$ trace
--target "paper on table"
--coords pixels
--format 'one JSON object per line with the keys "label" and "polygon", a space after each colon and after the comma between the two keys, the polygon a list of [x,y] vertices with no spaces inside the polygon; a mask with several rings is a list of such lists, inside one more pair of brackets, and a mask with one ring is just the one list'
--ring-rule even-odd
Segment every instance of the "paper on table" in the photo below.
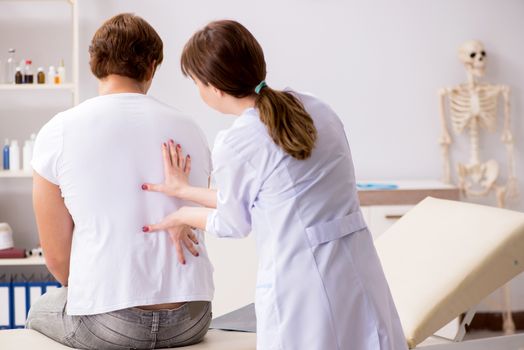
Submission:
{"label": "paper on table", "polygon": [[212,320],[210,328],[224,330],[256,333],[256,319],[255,308],[253,303],[248,305],[227,314],[218,317]]}

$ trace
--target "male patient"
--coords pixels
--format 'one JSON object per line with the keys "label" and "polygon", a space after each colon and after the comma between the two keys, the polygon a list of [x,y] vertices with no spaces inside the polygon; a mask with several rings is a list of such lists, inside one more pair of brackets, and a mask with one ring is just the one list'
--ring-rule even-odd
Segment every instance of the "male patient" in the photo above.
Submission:
{"label": "male patient", "polygon": [[163,142],[168,141],[172,149],[180,142],[192,158],[190,181],[196,186],[206,186],[211,169],[209,150],[200,128],[177,111],[146,95],[155,72],[163,58],[163,44],[158,34],[144,19],[131,14],[122,14],[109,19],[95,33],[89,49],[91,70],[99,81],[99,95],[55,116],[39,131],[33,157],[34,178],[33,201],[41,244],[49,270],[64,287],[47,293],[31,307],[26,327],[36,330],[65,345],[83,349],[144,349],[182,346],[200,342],[207,331],[211,317],[211,303],[213,293],[212,268],[206,252],[202,234],[195,231],[192,242],[185,242],[185,254],[178,254],[170,239],[171,232],[153,236],[142,232],[143,223],[159,221],[185,203],[160,194],[142,191],[141,186],[145,181],[163,182],[163,167],[160,149]]}

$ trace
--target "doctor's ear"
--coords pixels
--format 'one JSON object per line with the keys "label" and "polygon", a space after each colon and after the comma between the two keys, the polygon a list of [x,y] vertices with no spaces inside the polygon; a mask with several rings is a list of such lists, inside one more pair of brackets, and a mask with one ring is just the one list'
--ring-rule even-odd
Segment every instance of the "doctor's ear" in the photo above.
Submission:
{"label": "doctor's ear", "polygon": [[210,87],[212,92],[218,97],[220,97],[224,96],[224,92],[221,90],[212,85],[213,84],[208,83],[209,87]]}

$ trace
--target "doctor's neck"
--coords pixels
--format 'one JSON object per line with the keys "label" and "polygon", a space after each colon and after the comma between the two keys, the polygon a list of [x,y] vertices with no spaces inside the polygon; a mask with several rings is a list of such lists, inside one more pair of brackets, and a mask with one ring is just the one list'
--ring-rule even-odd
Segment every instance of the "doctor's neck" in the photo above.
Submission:
{"label": "doctor's neck", "polygon": [[241,98],[237,98],[230,95],[225,95],[223,103],[224,108],[222,112],[233,115],[240,116],[243,112],[249,108],[254,108],[256,104],[256,97],[250,96],[245,97]]}
{"label": "doctor's neck", "polygon": [[111,74],[106,77],[99,80],[99,85],[98,89],[99,95],[103,95],[123,93],[133,93],[146,94],[151,84],[151,80],[141,82],[131,78],[124,76],[115,74]]}

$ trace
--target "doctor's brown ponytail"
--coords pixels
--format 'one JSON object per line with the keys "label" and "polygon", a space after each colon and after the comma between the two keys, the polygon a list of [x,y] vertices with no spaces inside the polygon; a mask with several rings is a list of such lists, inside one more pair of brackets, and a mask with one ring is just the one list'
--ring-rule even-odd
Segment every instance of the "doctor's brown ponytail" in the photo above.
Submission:
{"label": "doctor's brown ponytail", "polygon": [[313,120],[299,100],[289,92],[275,90],[265,86],[256,93],[255,89],[266,78],[266,66],[262,49],[252,34],[238,22],[227,20],[210,22],[206,27],[194,34],[185,45],[181,59],[181,67],[183,74],[199,80],[205,84],[209,84],[229,95],[239,98],[251,96],[256,98],[255,107],[258,109],[261,121],[266,125],[269,134],[275,143],[291,156],[300,160],[309,158],[315,145],[317,134]]}
{"label": "doctor's brown ponytail", "polygon": [[306,159],[310,156],[316,140],[316,130],[311,117],[305,110],[301,103],[290,93],[274,90],[268,87],[261,88],[261,90],[256,101],[256,106],[259,111],[261,121],[265,124],[272,139],[279,146],[287,153],[297,159]]}

